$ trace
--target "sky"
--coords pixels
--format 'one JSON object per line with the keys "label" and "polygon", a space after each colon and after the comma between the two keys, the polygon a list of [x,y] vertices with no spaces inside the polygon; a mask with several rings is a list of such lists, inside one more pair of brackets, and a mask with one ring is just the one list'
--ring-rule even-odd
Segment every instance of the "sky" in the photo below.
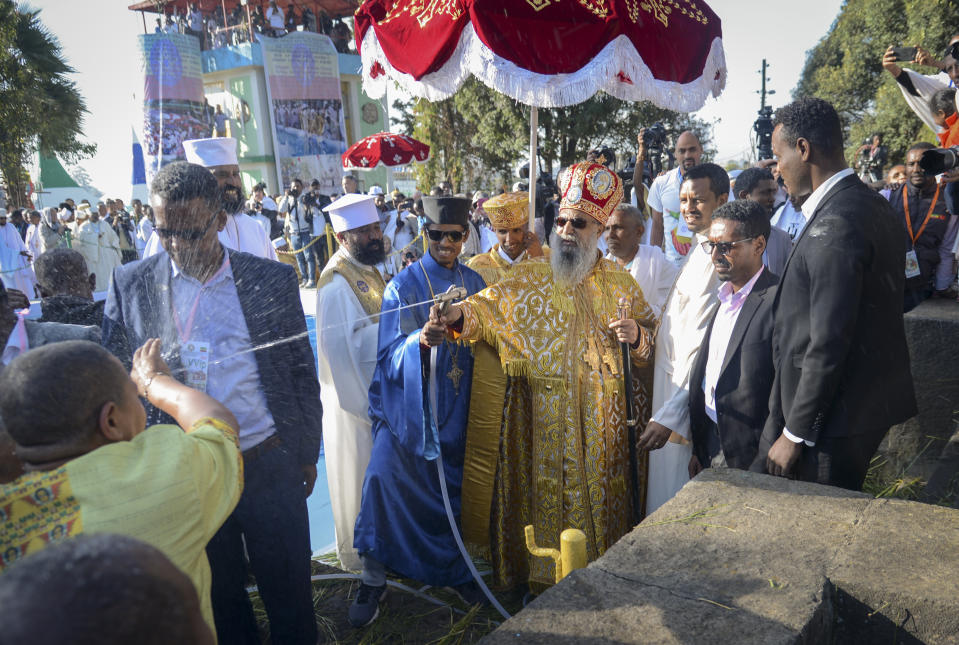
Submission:
{"label": "sky", "polygon": [[[130,192],[131,164],[131,127],[140,121],[139,99],[143,83],[136,47],[136,36],[144,32],[140,14],[126,8],[133,0],[27,0],[23,5],[41,10],[40,19],[61,43],[64,57],[76,71],[74,78],[90,110],[83,129],[87,139],[99,146],[96,157],[80,162],[92,178],[93,184],[108,196],[128,199]],[[767,88],[776,91],[767,100],[774,108],[789,102],[809,49],[823,37],[839,12],[841,0],[768,0],[762,3],[744,0],[710,0],[709,5],[721,19],[728,74],[725,92],[717,99],[710,99],[696,115],[714,124],[712,145],[717,149],[716,162],[742,159],[749,152],[751,127],[759,108],[760,67],[763,57],[769,63]]]}

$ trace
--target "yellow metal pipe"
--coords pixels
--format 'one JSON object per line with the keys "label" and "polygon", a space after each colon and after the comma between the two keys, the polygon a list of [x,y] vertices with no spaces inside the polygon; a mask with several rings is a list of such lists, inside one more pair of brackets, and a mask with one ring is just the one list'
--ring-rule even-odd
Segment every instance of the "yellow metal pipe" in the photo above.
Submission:
{"label": "yellow metal pipe", "polygon": [[564,530],[560,537],[560,549],[540,547],[535,543],[534,527],[528,524],[525,528],[525,535],[527,547],[532,555],[538,557],[548,557],[553,559],[555,563],[555,581],[558,582],[574,570],[585,567],[587,563],[586,542],[586,537],[582,530],[572,528]]}

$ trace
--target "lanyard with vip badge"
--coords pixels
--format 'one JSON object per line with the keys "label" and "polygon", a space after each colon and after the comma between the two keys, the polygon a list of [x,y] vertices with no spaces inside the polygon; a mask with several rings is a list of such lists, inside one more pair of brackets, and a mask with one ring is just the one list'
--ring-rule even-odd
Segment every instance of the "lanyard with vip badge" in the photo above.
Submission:
{"label": "lanyard with vip badge", "polygon": [[[922,235],[933,214],[940,193],[941,185],[937,181],[936,190],[926,216],[918,231],[913,233],[911,218],[910,214],[906,187],[904,187],[902,192],[903,198],[903,203],[907,232],[913,245],[906,254],[905,267],[905,274],[906,278],[912,278],[920,275],[920,269],[916,252],[914,246],[919,237]],[[918,198],[921,204],[921,192]]]}
{"label": "lanyard with vip badge", "polygon": [[209,365],[210,361],[210,345],[209,341],[191,339],[196,315],[201,297],[206,286],[213,283],[217,279],[230,267],[228,257],[221,268],[203,285],[198,290],[187,318],[185,324],[181,323],[180,317],[174,306],[173,312],[174,322],[179,335],[181,348],[181,359],[185,372],[185,383],[190,387],[205,392],[207,387]]}

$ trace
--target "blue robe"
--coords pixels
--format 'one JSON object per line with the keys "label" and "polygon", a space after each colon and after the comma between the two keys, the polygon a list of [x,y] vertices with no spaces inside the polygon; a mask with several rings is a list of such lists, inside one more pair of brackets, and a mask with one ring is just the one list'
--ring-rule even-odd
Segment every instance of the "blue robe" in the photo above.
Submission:
{"label": "blue robe", "polygon": [[[431,299],[430,286],[437,295],[452,285],[465,286],[470,296],[486,287],[480,275],[458,262],[453,269],[443,268],[428,254],[401,272],[385,287],[379,329],[377,364],[369,392],[373,439],[372,453],[363,484],[361,507],[355,526],[354,546],[361,555],[369,556],[401,575],[435,586],[457,585],[468,582],[472,577],[456,545],[443,504],[435,460],[442,450],[447,487],[455,519],[459,522],[462,476],[473,361],[470,347],[444,343],[439,347],[436,367],[439,432],[432,422],[428,399],[429,354],[420,350],[419,334],[429,315],[429,303],[394,312],[399,307]],[[448,374],[452,368],[452,350],[462,374],[457,393]]]}

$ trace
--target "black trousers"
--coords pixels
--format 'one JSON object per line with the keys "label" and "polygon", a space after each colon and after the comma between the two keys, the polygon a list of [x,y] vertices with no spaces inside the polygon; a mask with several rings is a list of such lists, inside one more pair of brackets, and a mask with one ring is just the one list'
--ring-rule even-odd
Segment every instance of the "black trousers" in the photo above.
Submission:
{"label": "black trousers", "polygon": [[[862,486],[871,460],[888,430],[884,428],[871,432],[842,437],[820,437],[815,446],[803,446],[801,455],[793,474],[795,479],[860,491]],[[751,469],[766,472],[765,463],[771,444],[769,438],[764,434],[761,440],[757,460]]]}
{"label": "black trousers", "polygon": [[318,642],[312,595],[311,562],[308,516],[301,469],[287,448],[281,445],[261,454],[244,464],[245,485],[237,507],[206,547],[212,573],[212,602],[218,642],[222,645],[251,645],[261,643],[247,590],[248,572],[243,543],[249,556],[249,563],[269,619],[271,640],[274,645],[311,645]]}

